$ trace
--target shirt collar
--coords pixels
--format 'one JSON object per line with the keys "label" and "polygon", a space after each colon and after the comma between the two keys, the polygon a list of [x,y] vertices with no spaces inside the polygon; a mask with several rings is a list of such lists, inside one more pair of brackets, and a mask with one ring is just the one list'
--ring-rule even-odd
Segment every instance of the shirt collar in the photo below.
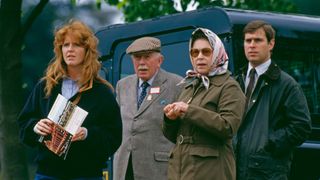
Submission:
{"label": "shirt collar", "polygon": [[[155,77],[158,73],[158,71],[151,77],[153,78],[151,78],[147,81],[150,86],[151,86],[155,78]],[[141,86],[144,81],[140,78],[139,79],[139,87],[141,87]]]}
{"label": "shirt collar", "polygon": [[[257,75],[259,76],[266,72],[271,63],[271,59],[268,59],[267,61],[261,64],[256,67],[255,68]],[[248,63],[247,78],[249,75],[249,73],[252,68],[253,68],[251,64],[249,63]]]}

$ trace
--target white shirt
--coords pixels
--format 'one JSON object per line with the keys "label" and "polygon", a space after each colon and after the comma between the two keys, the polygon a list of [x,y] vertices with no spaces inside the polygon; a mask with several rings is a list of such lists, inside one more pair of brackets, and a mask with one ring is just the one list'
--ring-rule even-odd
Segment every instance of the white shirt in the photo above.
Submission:
{"label": "white shirt", "polygon": [[64,97],[68,99],[70,99],[72,97],[78,92],[79,88],[76,81],[73,80],[68,77],[67,77],[63,78],[63,79],[61,92]]}

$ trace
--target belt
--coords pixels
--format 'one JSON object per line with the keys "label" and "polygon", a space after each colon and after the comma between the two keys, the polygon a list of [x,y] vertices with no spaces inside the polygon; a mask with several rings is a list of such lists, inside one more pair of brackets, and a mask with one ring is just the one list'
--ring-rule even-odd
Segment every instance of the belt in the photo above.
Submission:
{"label": "belt", "polygon": [[177,141],[175,141],[179,144],[193,144],[194,142],[193,137],[191,136],[185,136],[180,134],[177,138]]}

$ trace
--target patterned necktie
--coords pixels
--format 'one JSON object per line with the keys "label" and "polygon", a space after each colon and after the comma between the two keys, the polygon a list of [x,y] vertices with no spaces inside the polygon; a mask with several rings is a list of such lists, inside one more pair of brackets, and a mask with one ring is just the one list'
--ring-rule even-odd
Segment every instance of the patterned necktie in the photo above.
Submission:
{"label": "patterned necktie", "polygon": [[138,106],[138,110],[139,108],[142,103],[144,99],[147,94],[147,89],[149,85],[147,82],[143,82],[141,86],[142,87],[142,91],[141,91],[138,101],[138,105],[137,103]]}
{"label": "patterned necktie", "polygon": [[250,100],[253,89],[254,89],[255,79],[256,70],[253,68],[252,68],[249,73],[249,79],[250,77],[249,83],[246,90],[246,107],[247,107]]}

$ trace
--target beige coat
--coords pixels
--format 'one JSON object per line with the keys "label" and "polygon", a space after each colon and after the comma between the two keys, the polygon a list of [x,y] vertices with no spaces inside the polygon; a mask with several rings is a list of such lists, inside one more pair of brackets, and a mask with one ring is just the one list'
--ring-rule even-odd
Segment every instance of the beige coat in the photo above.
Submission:
{"label": "beige coat", "polygon": [[207,91],[201,82],[197,79],[186,85],[185,89],[179,97],[178,101],[189,102],[189,107],[183,117],[175,121],[167,119],[164,120],[163,130],[166,137],[176,144],[171,153],[169,161],[168,174],[168,180],[232,180],[236,179],[236,171],[234,155],[232,145],[232,138],[235,134],[240,124],[241,119],[244,112],[245,101],[245,97],[236,81],[231,77],[229,73],[216,76],[210,78],[210,86]]}

